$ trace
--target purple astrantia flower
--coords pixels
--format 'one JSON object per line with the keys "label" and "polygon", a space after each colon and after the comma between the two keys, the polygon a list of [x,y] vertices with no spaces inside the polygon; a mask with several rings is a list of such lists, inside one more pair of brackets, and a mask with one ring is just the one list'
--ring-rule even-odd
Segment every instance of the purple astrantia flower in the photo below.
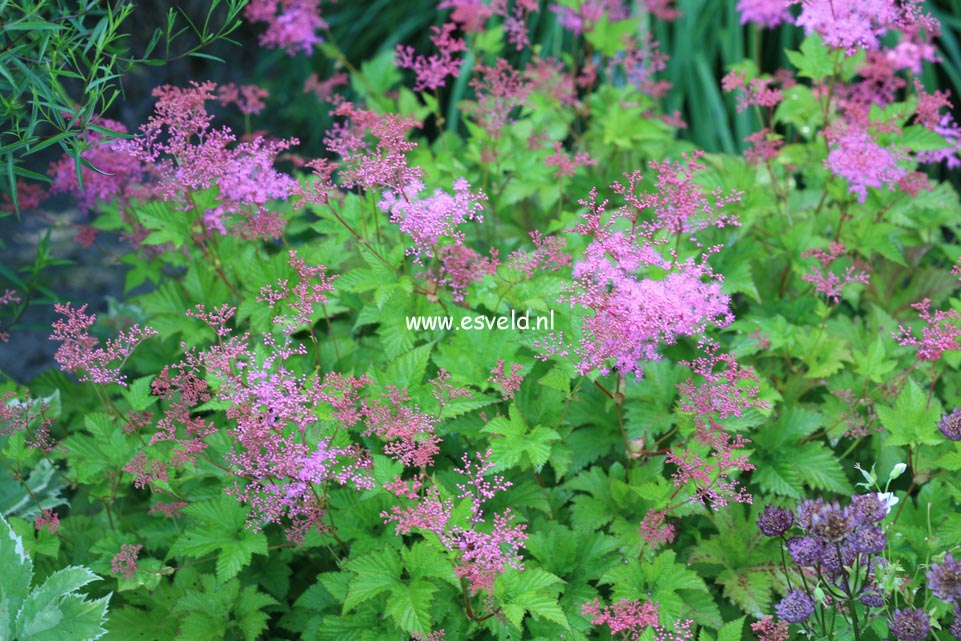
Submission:
{"label": "purple astrantia flower", "polygon": [[932,592],[940,599],[954,602],[961,598],[961,561],[956,561],[952,554],[947,554],[943,562],[939,564],[932,564],[926,574],[927,583]]}
{"label": "purple astrantia flower", "polygon": [[775,609],[778,617],[791,623],[799,623],[807,620],[813,614],[814,608],[814,602],[812,598],[804,592],[800,590],[791,590],[778,604]]}
{"label": "purple astrantia flower", "polygon": [[779,536],[784,534],[790,529],[794,522],[794,518],[792,513],[782,508],[771,506],[767,506],[763,512],[759,517],[757,522],[759,530],[765,535],[771,537]]}
{"label": "purple astrantia flower", "polygon": [[928,615],[921,609],[906,609],[896,610],[892,615],[889,621],[889,630],[893,636],[901,641],[920,641],[926,637],[930,631],[930,620]]}
{"label": "purple astrantia flower", "polygon": [[786,545],[789,553],[794,561],[801,567],[813,567],[819,563],[824,553],[824,545],[811,537],[805,536],[795,536],[788,540]]}
{"label": "purple astrantia flower", "polygon": [[953,637],[961,639],[961,606],[956,604],[954,608],[954,619],[952,623],[948,628],[949,632]]}
{"label": "purple astrantia flower", "polygon": [[883,520],[890,511],[890,504],[891,496],[888,494],[870,493],[869,494],[857,495],[853,496],[850,510],[861,520],[871,522],[877,522]]}
{"label": "purple astrantia flower", "polygon": [[824,569],[833,576],[842,573],[844,567],[848,567],[852,566],[857,558],[857,553],[849,542],[845,541],[840,547],[840,558],[839,555],[839,546],[835,543],[829,543],[824,546],[821,562]]}
{"label": "purple astrantia flower", "polygon": [[883,595],[877,588],[872,586],[872,587],[865,590],[860,597],[860,602],[866,606],[876,608],[883,607],[884,603]]}
{"label": "purple astrantia flower", "polygon": [[828,503],[822,503],[810,512],[807,530],[810,535],[826,543],[836,543],[844,540],[853,533],[858,524],[857,515],[848,508],[841,508],[836,502]]}
{"label": "purple astrantia flower", "polygon": [[961,441],[961,408],[955,408],[951,413],[943,416],[937,424],[938,428],[947,439],[954,441]]}
{"label": "purple astrantia flower", "polygon": [[881,553],[885,549],[886,543],[886,536],[881,527],[877,525],[868,525],[866,524],[859,527],[850,538],[850,542],[852,549],[860,553],[873,554]]}

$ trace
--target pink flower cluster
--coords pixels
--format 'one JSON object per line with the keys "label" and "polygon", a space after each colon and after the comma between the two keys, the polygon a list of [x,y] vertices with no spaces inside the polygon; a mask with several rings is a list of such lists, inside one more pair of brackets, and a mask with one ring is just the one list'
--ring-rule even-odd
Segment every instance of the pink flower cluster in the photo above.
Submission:
{"label": "pink flower cluster", "polygon": [[918,6],[920,0],[817,0],[792,0],[792,4],[801,4],[802,10],[796,21],[797,25],[804,28],[807,34],[818,33],[828,45],[845,50],[848,55],[853,55],[858,49],[879,49],[880,39],[889,29],[907,30],[918,24],[931,28],[935,24],[929,16],[921,15]]}
{"label": "pink flower cluster", "polygon": [[546,166],[556,168],[554,176],[555,180],[573,176],[576,169],[580,167],[593,166],[597,166],[597,161],[591,158],[587,152],[583,151],[577,152],[572,156],[563,151],[562,143],[558,141],[554,146],[554,153],[546,157],[544,162]]}
{"label": "pink flower cluster", "polygon": [[283,48],[291,57],[301,52],[309,55],[324,40],[316,33],[327,28],[327,24],[320,15],[320,0],[281,0],[279,14],[277,0],[250,0],[244,10],[245,18],[250,22],[267,22],[267,31],[260,36],[260,45],[269,48]]}
{"label": "pink flower cluster", "polygon": [[334,104],[339,98],[339,96],[335,96],[334,92],[337,87],[344,86],[349,83],[349,74],[342,72],[334,74],[325,80],[320,80],[320,77],[315,73],[310,75],[304,83],[303,89],[305,93],[312,93],[322,102],[328,102]]}
{"label": "pink flower cluster", "polygon": [[520,388],[523,381],[523,376],[519,375],[524,366],[518,363],[511,364],[509,373],[505,371],[506,364],[504,359],[498,359],[497,364],[490,371],[491,375],[488,380],[500,389],[502,396],[506,399],[511,400]]}
{"label": "pink flower cluster", "polygon": [[[2,295],[0,295],[0,306],[9,305],[22,302],[14,289],[6,289]],[[4,330],[0,330],[0,342],[9,342],[9,332]]]}
{"label": "pink flower cluster", "polygon": [[717,510],[727,505],[730,500],[743,503],[751,503],[753,499],[740,482],[730,476],[737,471],[750,471],[756,468],[748,461],[748,455],[736,452],[746,449],[751,442],[739,434],[730,435],[720,421],[734,417],[741,417],[746,409],[770,407],[768,403],[758,398],[757,375],[739,365],[733,354],[720,354],[718,343],[703,340],[700,347],[704,355],[692,361],[680,363],[688,366],[703,380],[699,382],[689,379],[678,385],[680,410],[691,414],[696,427],[693,442],[708,449],[708,456],[703,456],[691,448],[674,448],[665,459],[677,467],[673,476],[675,487],[691,484],[695,499]]}
{"label": "pink flower cluster", "polygon": [[[274,320],[286,340],[281,345],[272,333],[256,338],[248,334],[236,335],[229,328],[236,310],[225,306],[210,311],[200,308],[187,312],[211,328],[217,341],[205,349],[188,351],[182,361],[164,369],[152,384],[153,392],[168,403],[150,445],[163,441],[176,442],[168,464],[180,467],[207,453],[206,437],[218,431],[216,422],[196,415],[195,408],[213,400],[226,408],[223,415],[234,446],[225,456],[225,461],[241,479],[227,492],[251,507],[248,523],[257,530],[272,522],[286,527],[288,540],[299,543],[311,529],[325,530],[326,505],[319,498],[330,484],[370,488],[373,484],[368,472],[372,463],[367,452],[355,444],[336,442],[322,428],[317,417],[327,414],[350,427],[363,417],[358,407],[358,391],[369,383],[366,379],[332,374],[321,383],[316,372],[296,375],[289,362],[305,355],[305,347],[292,345],[286,335],[308,319],[313,305],[323,300],[330,286],[322,268],[311,268],[293,253],[289,263],[298,271],[300,283],[290,287],[285,281],[263,293],[272,305],[283,298],[294,314],[279,314]],[[141,484],[164,478],[167,468],[139,455],[128,467]],[[386,417],[379,427],[387,427]]]}
{"label": "pink flower cluster", "polygon": [[478,65],[474,67],[474,76],[470,83],[476,94],[474,101],[467,101],[461,106],[464,113],[470,116],[485,130],[492,140],[498,140],[503,134],[503,130],[510,122],[511,111],[527,102],[532,88],[520,72],[515,69],[504,58],[498,58],[494,66]]}
{"label": "pink flower cluster", "polygon": [[[788,88],[794,84],[793,78],[784,74],[773,78],[765,77],[756,77],[748,81],[745,72],[735,70],[730,72],[722,78],[722,87],[727,93],[738,89],[737,111],[742,111],[751,106],[757,106],[767,109],[769,113],[773,113],[773,109],[784,100],[781,88]],[[782,85],[778,87],[772,85]]]}
{"label": "pink flower cluster", "polygon": [[412,69],[416,74],[416,79],[413,90],[417,92],[428,90],[435,90],[444,87],[447,76],[458,77],[462,60],[454,58],[454,54],[466,51],[467,47],[463,39],[452,36],[456,26],[450,22],[440,27],[431,27],[433,34],[429,37],[439,51],[439,55],[435,54],[428,56],[416,56],[413,47],[398,45],[396,51],[396,63],[399,68]]}
{"label": "pink flower cluster", "polygon": [[483,0],[442,0],[438,5],[438,9],[453,9],[450,18],[453,22],[466,32],[481,32],[485,30],[488,20],[495,15],[503,18],[503,28],[508,42],[520,51],[529,44],[527,22],[528,14],[539,11],[539,0],[515,0],[512,8],[508,8],[508,0],[494,0],[488,3]]}
{"label": "pink flower cluster", "polygon": [[239,87],[232,82],[219,87],[218,92],[220,104],[225,107],[234,104],[245,115],[252,115],[259,114],[266,106],[265,100],[269,97],[269,91],[256,85],[243,85]]}
{"label": "pink flower cluster", "polygon": [[423,470],[434,464],[434,457],[438,455],[441,441],[435,434],[437,419],[430,415],[419,412],[419,408],[404,406],[410,399],[406,392],[389,385],[388,390],[379,401],[371,402],[363,401],[361,410],[362,420],[366,424],[365,435],[374,434],[386,442],[384,450],[386,454],[401,462],[407,467]]}
{"label": "pink flower cluster", "polygon": [[[80,157],[95,169],[84,166],[80,168],[81,185],[77,178],[77,169],[74,159],[67,154],[50,165],[48,172],[52,179],[50,193],[67,193],[77,199],[78,207],[87,211],[118,198],[125,201],[135,194],[136,188],[144,179],[144,168],[126,149],[120,140],[110,137],[106,138],[98,131],[90,129],[81,135],[81,141],[89,147]],[[95,126],[121,134],[127,134],[126,127],[121,123],[99,117],[90,123]]]}
{"label": "pink flower cluster", "polygon": [[100,341],[88,333],[96,320],[96,315],[86,315],[86,304],[75,310],[71,303],[54,305],[55,311],[66,318],[53,322],[53,332],[50,339],[63,342],[54,357],[64,372],[80,372],[80,380],[104,384],[113,383],[126,386],[126,377],[120,373],[120,369],[140,342],[158,334],[155,330],[149,327],[141,328],[137,325],[120,332],[116,338],[108,339],[104,345],[100,347]]}
{"label": "pink flower cluster", "polygon": [[[266,206],[273,199],[283,200],[299,193],[299,185],[293,177],[276,171],[273,165],[278,154],[296,144],[296,139],[277,141],[257,137],[250,141],[236,143],[235,135],[227,128],[216,129],[212,126],[213,116],[206,111],[205,103],[216,99],[214,82],[192,83],[187,89],[168,85],[155,89],[153,93],[158,99],[154,113],[141,128],[142,137],[116,142],[117,146],[131,156],[148,165],[160,182],[155,188],[158,195],[189,209],[193,207],[192,193],[216,187],[218,191],[216,206],[203,213],[203,222],[207,231],[253,238],[280,236],[284,225],[283,219]],[[244,99],[244,105],[250,109],[252,96]]]}
{"label": "pink flower cluster", "polygon": [[768,615],[759,621],[752,623],[751,628],[755,633],[760,641],[788,641],[790,635],[788,622],[780,620],[775,622],[772,616]]}
{"label": "pink flower cluster", "polygon": [[628,185],[616,184],[611,188],[623,197],[625,205],[606,217],[607,201],[597,203],[597,191],[593,188],[589,201],[580,201],[588,210],[573,231],[592,237],[582,259],[573,268],[574,281],[567,298],[572,306],[582,306],[594,312],[581,320],[583,336],[576,351],[579,358],[578,370],[584,374],[594,369],[607,374],[612,368],[621,373],[632,372],[640,378],[644,361],[658,360],[660,344],[673,344],[682,336],[697,336],[711,323],[723,328],[733,320],[729,307],[729,297],[721,292],[721,280],[706,263],[706,256],[717,249],[708,249],[698,262],[693,257],[681,262],[673,251],[664,252],[663,245],[670,240],[687,237],[697,243],[694,234],[710,226],[721,227],[738,224],[736,218],[723,211],[724,206],[739,199],[739,194],[724,195],[716,190],[710,200],[693,181],[694,173],[701,168],[696,154],[683,165],[669,162],[650,164],[657,173],[655,193],[637,194],[636,189],[641,178],[638,171],[630,175]]}
{"label": "pink flower cluster", "polygon": [[51,535],[55,535],[59,529],[61,525],[58,514],[54,511],[50,509],[43,509],[37,516],[34,521],[34,528],[39,531],[46,529]]}
{"label": "pink flower cluster", "polygon": [[763,28],[774,28],[783,23],[790,24],[794,21],[789,9],[792,0],[738,0],[737,9],[741,16],[740,21],[742,25],[752,22]]}
{"label": "pink flower cluster", "polygon": [[[493,515],[491,525],[487,526],[483,505],[512,485],[497,474],[489,480],[485,478],[493,469],[489,450],[484,456],[478,453],[476,463],[466,453],[462,459],[462,465],[454,471],[466,478],[464,483],[457,484],[457,500],[470,500],[471,512],[466,526],[452,523],[453,499],[441,499],[436,486],[430,487],[408,507],[392,506],[391,511],[382,513],[385,523],[394,523],[397,534],[406,534],[415,528],[429,530],[438,536],[444,546],[457,557],[456,576],[466,581],[471,594],[492,590],[496,577],[509,568],[524,569],[519,551],[527,537],[525,524],[514,523],[514,515],[508,507],[503,513]],[[398,496],[410,495],[410,488],[401,489],[396,482],[393,486]]]}
{"label": "pink flower cluster", "polygon": [[675,524],[666,522],[667,510],[650,510],[646,513],[639,526],[639,532],[644,541],[653,548],[657,548],[660,545],[673,542],[677,533]]}
{"label": "pink flower cluster", "polygon": [[407,254],[414,256],[415,262],[421,262],[422,258],[437,255],[440,241],[445,238],[453,241],[454,245],[462,245],[465,239],[465,233],[456,227],[469,220],[482,221],[483,202],[487,197],[481,192],[472,192],[466,179],[460,178],[453,183],[454,193],[450,194],[438,189],[430,196],[418,199],[418,194],[425,188],[420,181],[411,182],[401,193],[387,191],[378,205],[382,210],[390,214],[391,221],[398,224],[401,230],[412,238],[414,245],[407,250]]}
{"label": "pink flower cluster", "polygon": [[858,201],[862,203],[866,200],[868,187],[879,188],[886,186],[891,190],[908,174],[898,163],[904,158],[904,153],[899,150],[881,147],[864,127],[850,123],[843,123],[828,129],[825,133],[830,143],[830,150],[825,161],[826,166],[833,174],[847,180],[850,192],[858,195]]}
{"label": "pink flower cluster", "polygon": [[491,248],[491,255],[485,258],[469,247],[455,242],[455,244],[443,245],[437,254],[441,262],[436,274],[428,277],[439,285],[447,288],[451,291],[453,300],[458,303],[463,302],[467,288],[472,283],[479,282],[484,276],[494,274],[499,264],[497,248]]}
{"label": "pink flower cluster", "polygon": [[138,570],[138,557],[143,545],[122,544],[121,551],[116,554],[111,561],[111,572],[115,574],[121,575],[126,579],[132,579],[136,574]]}
{"label": "pink flower cluster", "polygon": [[592,602],[586,603],[582,606],[582,614],[591,618],[591,624],[596,625],[607,625],[612,635],[625,634],[623,638],[638,639],[645,628],[658,625],[659,619],[659,605],[653,601],[631,601],[623,599],[612,605],[602,607],[596,597]]}
{"label": "pink flower cluster", "polygon": [[957,339],[961,336],[961,312],[953,309],[947,311],[937,310],[932,314],[930,310],[930,300],[926,298],[911,306],[919,312],[919,318],[928,325],[922,329],[922,335],[920,339],[915,338],[913,332],[903,325],[899,325],[898,331],[892,335],[901,346],[912,346],[917,348],[917,356],[920,361],[930,362],[939,361],[945,352],[956,350],[961,347]]}
{"label": "pink flower cluster", "polygon": [[593,31],[596,24],[606,16],[611,22],[623,20],[630,17],[629,11],[620,0],[582,0],[573,7],[571,3],[553,4],[549,8],[558,16],[557,20],[561,26],[577,35]]}
{"label": "pink flower cluster", "polygon": [[0,396],[0,438],[22,432],[28,434],[25,440],[27,448],[35,448],[44,453],[50,453],[56,445],[50,431],[53,422],[53,417],[46,415],[50,407],[44,399],[32,400],[28,392],[25,399],[18,399],[15,392],[6,392]]}
{"label": "pink flower cluster", "polygon": [[291,287],[288,279],[281,279],[274,285],[269,285],[262,288],[256,300],[264,303],[277,312],[282,301],[290,311],[286,313],[281,313],[273,318],[273,322],[287,333],[292,333],[305,325],[311,326],[315,305],[324,305],[327,301],[327,294],[334,290],[333,282],[334,278],[326,277],[326,266],[309,266],[294,250],[290,250],[288,265],[296,270],[298,282]]}
{"label": "pink flower cluster", "polygon": [[570,255],[563,250],[566,244],[566,239],[559,236],[545,236],[539,231],[535,230],[530,232],[530,236],[535,249],[531,252],[522,250],[515,250],[509,257],[508,267],[517,270],[527,280],[538,270],[556,271],[570,266],[572,259]]}
{"label": "pink flower cluster", "polygon": [[[342,102],[330,113],[336,117],[345,117],[349,121],[345,123],[337,123],[327,132],[324,141],[328,151],[341,157],[338,167],[342,187],[347,188],[361,187],[365,189],[389,189],[395,191],[402,191],[422,177],[422,168],[408,165],[406,154],[418,145],[405,139],[410,128],[421,126],[416,120],[395,114],[379,114],[373,111],[361,109],[349,102]],[[376,144],[372,146],[367,136],[376,139]]]}
{"label": "pink flower cluster", "polygon": [[810,249],[802,252],[802,258],[815,258],[821,266],[802,275],[802,280],[814,284],[816,292],[824,295],[835,303],[840,303],[842,290],[845,285],[857,282],[865,284],[869,283],[869,275],[862,267],[860,260],[847,267],[840,276],[833,272],[829,271],[830,266],[846,254],[846,246],[839,242],[833,242],[827,250],[819,249]]}

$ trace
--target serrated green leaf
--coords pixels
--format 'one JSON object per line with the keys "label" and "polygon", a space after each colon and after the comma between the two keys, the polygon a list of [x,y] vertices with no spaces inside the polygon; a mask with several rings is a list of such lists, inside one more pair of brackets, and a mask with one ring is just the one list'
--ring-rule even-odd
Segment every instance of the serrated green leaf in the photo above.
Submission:
{"label": "serrated green leaf", "polygon": [[275,599],[257,590],[256,586],[251,585],[244,587],[241,591],[234,608],[238,626],[241,630],[246,641],[256,641],[267,627],[267,623],[269,619],[269,614],[263,611],[263,608],[278,604]]}
{"label": "serrated green leaf", "polygon": [[101,636],[109,596],[97,601],[87,601],[74,591],[100,578],[86,567],[72,566],[57,571],[46,579],[43,584],[31,592],[24,600],[16,621],[16,637],[22,639],[63,639],[67,638],[90,639]]}
{"label": "serrated green leaf", "polygon": [[25,598],[29,591],[33,576],[33,563],[24,548],[22,539],[17,535],[4,518],[0,514],[0,638],[6,639],[13,638],[13,634],[16,617]]}
{"label": "serrated green leaf", "polygon": [[893,370],[897,363],[895,359],[887,359],[883,341],[878,335],[865,351],[855,350],[853,356],[855,367],[855,372],[864,376],[873,382],[880,383],[887,379],[887,375]]}
{"label": "serrated green leaf", "polygon": [[402,568],[397,552],[389,548],[384,550],[373,552],[352,560],[345,567],[356,574],[350,581],[342,612],[348,612],[364,602],[374,598],[387,591],[401,584],[399,580]]}
{"label": "serrated green leaf", "polygon": [[952,471],[961,470],[961,451],[956,450],[944,454],[936,460],[935,465],[941,468]]}
{"label": "serrated green leaf", "polygon": [[933,397],[929,406],[927,394],[910,378],[896,401],[894,407],[878,406],[876,410],[881,423],[891,433],[884,444],[892,447],[905,446],[937,445],[943,441],[936,426],[942,412],[942,407],[938,399]]}
{"label": "serrated green leaf", "polygon": [[123,396],[130,404],[133,411],[141,411],[145,410],[153,404],[157,399],[151,395],[151,383],[154,377],[152,376],[146,376],[137,379],[130,383],[129,387],[121,391]]}
{"label": "serrated green leaf", "polygon": [[556,366],[538,380],[538,384],[542,385],[549,388],[557,390],[565,394],[570,394],[571,377],[561,368]]}
{"label": "serrated green leaf", "polygon": [[785,51],[787,57],[796,68],[799,76],[810,78],[815,81],[820,80],[834,73],[834,59],[829,48],[824,43],[820,36],[813,34],[806,37],[802,43],[799,51]]}
{"label": "serrated green leaf", "polygon": [[853,494],[853,488],[847,478],[840,463],[835,456],[832,450],[822,443],[816,442],[809,442],[789,451],[799,476],[805,484],[816,489],[823,490],[839,494]]}
{"label": "serrated green leaf", "polygon": [[740,641],[743,629],[744,622],[747,617],[743,616],[739,618],[724,624],[718,631],[717,641]]}
{"label": "serrated green leaf", "polygon": [[425,375],[428,361],[433,347],[433,342],[417,347],[403,354],[392,361],[386,370],[386,377],[392,385],[402,388],[420,385]]}
{"label": "serrated green leaf", "polygon": [[400,628],[409,633],[418,633],[425,634],[431,630],[432,617],[430,612],[433,599],[438,587],[428,580],[422,579],[416,579],[405,585],[397,585],[393,587],[387,601],[385,611],[396,623]]}

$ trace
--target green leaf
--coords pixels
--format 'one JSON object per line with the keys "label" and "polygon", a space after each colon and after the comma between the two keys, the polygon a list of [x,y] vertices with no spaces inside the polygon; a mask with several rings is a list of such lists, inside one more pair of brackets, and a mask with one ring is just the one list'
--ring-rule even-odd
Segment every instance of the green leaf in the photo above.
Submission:
{"label": "green leaf", "polygon": [[570,631],[570,624],[558,602],[557,595],[565,581],[541,568],[529,568],[523,571],[509,572],[497,577],[496,592],[503,595],[502,607],[509,621],[519,629],[525,613],[538,616],[558,624]]}
{"label": "green leaf", "polygon": [[815,81],[823,79],[833,74],[835,57],[817,33],[806,37],[802,43],[799,51],[793,51],[789,50],[785,52],[791,63],[797,68],[799,76],[810,78]]}
{"label": "green leaf", "polygon": [[539,472],[550,457],[551,443],[559,440],[560,436],[555,430],[542,426],[537,426],[532,429],[528,426],[516,405],[512,404],[509,411],[509,419],[502,416],[495,417],[481,431],[501,437],[491,439],[492,460],[500,470],[518,466],[523,469],[532,468]]}
{"label": "green leaf", "polygon": [[0,639],[13,639],[14,623],[25,597],[29,591],[33,576],[33,563],[24,548],[22,539],[15,533],[4,518],[0,514]]}
{"label": "green leaf", "polygon": [[961,470],[961,449],[961,445],[956,444],[956,448],[955,451],[944,453],[935,463],[935,465],[944,469],[954,471]]}
{"label": "green leaf", "polygon": [[267,555],[267,536],[261,532],[252,532],[246,525],[246,512],[238,502],[225,495],[220,495],[215,498],[196,502],[184,508],[183,512],[194,520],[177,539],[169,551],[170,555],[192,558],[202,558],[217,552],[216,572],[218,580],[224,582],[234,577],[245,567],[250,564],[253,554]]}
{"label": "green leaf", "polygon": [[812,331],[796,336],[796,353],[803,363],[808,366],[808,370],[805,374],[805,378],[825,378],[837,373],[844,367],[844,363],[852,360],[848,344],[844,339],[821,332]]}
{"label": "green leaf", "polygon": [[542,385],[551,389],[555,389],[565,394],[570,394],[571,377],[560,367],[556,366],[538,380],[538,384]]}
{"label": "green leaf", "polygon": [[234,607],[234,611],[237,623],[246,641],[256,641],[267,628],[269,614],[263,611],[266,606],[277,605],[277,601],[271,597],[257,590],[257,586],[249,585],[242,589]]}
{"label": "green leaf", "polygon": [[893,370],[897,363],[895,359],[885,359],[886,354],[883,342],[879,334],[865,351],[855,350],[853,354],[853,359],[855,366],[855,372],[868,378],[874,383],[881,383],[887,379],[887,374]]}
{"label": "green leaf", "polygon": [[882,425],[891,433],[885,444],[892,447],[903,446],[917,447],[923,445],[939,445],[943,440],[936,426],[942,412],[942,405],[937,399],[933,397],[929,407],[927,394],[910,378],[897,399],[894,407],[878,406],[877,413]]}
{"label": "green leaf", "polygon": [[349,561],[345,567],[356,574],[350,581],[346,598],[343,605],[343,613],[347,612],[387,591],[391,590],[400,585],[400,577],[402,568],[398,554],[392,549],[388,548],[381,551],[376,551]]}
{"label": "green leaf", "polygon": [[624,37],[635,34],[639,27],[639,18],[624,20],[611,20],[606,14],[596,22],[593,29],[584,35],[597,51],[607,56],[613,56],[624,50]]}
{"label": "green leaf", "polygon": [[799,476],[808,486],[818,489],[840,494],[849,494],[854,491],[846,476],[840,463],[835,456],[832,450],[822,443],[816,442],[808,442],[791,450],[789,455],[793,460]]}
{"label": "green leaf", "polygon": [[76,590],[93,581],[99,580],[98,576],[85,567],[71,566],[55,572],[46,581],[27,596],[18,615],[16,631],[17,638],[42,640],[95,639],[104,633],[102,626],[106,613],[109,596],[96,601],[87,601],[79,595],[74,594]]}
{"label": "green leaf", "polygon": [[397,624],[400,628],[409,633],[418,633],[425,634],[430,631],[432,619],[430,611],[434,595],[439,588],[427,579],[415,579],[410,584],[394,586],[388,599],[385,611]]}
{"label": "green leaf", "polygon": [[399,388],[418,386],[422,383],[433,346],[433,342],[415,348],[403,354],[390,363],[386,370],[386,380]]}
{"label": "green leaf", "polygon": [[154,377],[152,376],[146,376],[137,379],[132,382],[127,389],[123,389],[122,393],[125,398],[130,404],[133,411],[141,411],[145,410],[152,405],[158,399],[151,395],[151,383]]}

